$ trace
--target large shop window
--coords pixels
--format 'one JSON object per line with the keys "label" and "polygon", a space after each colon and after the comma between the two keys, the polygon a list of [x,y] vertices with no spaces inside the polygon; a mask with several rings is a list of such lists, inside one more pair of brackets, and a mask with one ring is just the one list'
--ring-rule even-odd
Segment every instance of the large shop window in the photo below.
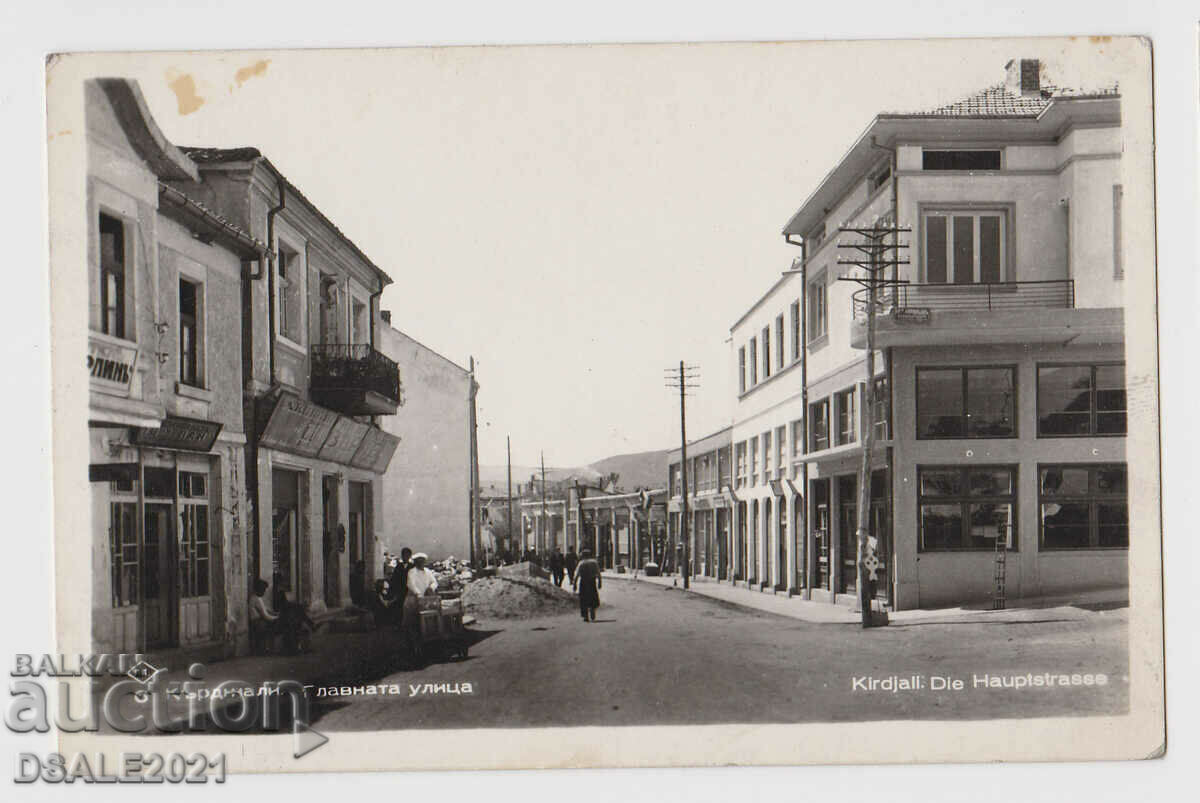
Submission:
{"label": "large shop window", "polygon": [[1128,548],[1128,505],[1127,470],[1124,464],[1102,465],[1051,465],[1039,467],[1040,543],[1043,550]]}
{"label": "large shop window", "polygon": [[1124,364],[1105,365],[1070,365],[1038,366],[1037,373],[1038,437],[1062,437],[1088,435],[1125,435],[1127,430]]}
{"label": "large shop window", "polygon": [[810,451],[814,452],[829,448],[829,400],[825,399],[810,405],[809,409],[810,429]]}
{"label": "large shop window", "polygon": [[1014,367],[918,368],[916,373],[917,395],[917,438],[922,439],[963,438],[1011,438],[1017,435],[1015,413],[1016,371]]}
{"label": "large shop window", "polygon": [[924,230],[925,282],[932,284],[951,284],[994,283],[1004,281],[1006,214],[1001,210],[960,210],[956,211],[930,211],[923,215]]}
{"label": "large shop window", "polygon": [[965,467],[918,467],[918,501],[921,551],[949,551],[994,550],[997,537],[1004,537],[1008,548],[1016,550],[1017,540],[1015,529],[1016,483],[1016,467],[1009,466]]}
{"label": "large shop window", "polygon": [[125,226],[119,219],[100,213],[99,218],[100,248],[100,332],[119,338],[127,338],[126,327],[126,291],[127,267],[125,250]]}

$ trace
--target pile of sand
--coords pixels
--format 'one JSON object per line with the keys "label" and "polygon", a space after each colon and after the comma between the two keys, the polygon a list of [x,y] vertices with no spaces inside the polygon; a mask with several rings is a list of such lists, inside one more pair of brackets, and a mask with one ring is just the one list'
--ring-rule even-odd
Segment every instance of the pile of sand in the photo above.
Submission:
{"label": "pile of sand", "polygon": [[523,618],[559,614],[578,608],[577,597],[570,591],[540,579],[492,577],[479,579],[467,584],[462,596],[467,611],[481,618]]}

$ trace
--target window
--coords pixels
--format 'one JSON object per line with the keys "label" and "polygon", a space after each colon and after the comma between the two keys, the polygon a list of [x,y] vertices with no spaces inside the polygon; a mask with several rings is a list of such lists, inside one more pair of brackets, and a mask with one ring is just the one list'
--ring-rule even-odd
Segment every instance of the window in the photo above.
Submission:
{"label": "window", "polygon": [[752,437],[748,440],[750,448],[749,460],[750,468],[750,485],[755,487],[758,483],[758,437]]}
{"label": "window", "polygon": [[837,437],[836,444],[841,445],[854,443],[856,439],[855,397],[857,392],[857,388],[851,388],[838,393],[834,396],[837,425],[836,433]]}
{"label": "window", "polygon": [[1122,214],[1123,186],[1117,183],[1113,188],[1113,256],[1114,278],[1122,279],[1124,275],[1122,250],[1123,246],[1122,235]]}
{"label": "window", "polygon": [[782,371],[785,362],[784,316],[781,314],[777,316],[775,323],[776,327],[776,371]]}
{"label": "window", "polygon": [[299,264],[298,253],[280,245],[278,259],[278,314],[277,327],[279,334],[299,344],[302,340],[303,311],[302,300],[303,273]]}
{"label": "window", "polygon": [[886,375],[875,378],[873,418],[875,439],[884,440],[889,439],[890,397],[889,387]]}
{"label": "window", "polygon": [[738,381],[739,393],[744,393],[746,390],[746,346],[739,347],[738,356],[739,367],[738,376]]}
{"label": "window", "polygon": [[99,218],[100,246],[100,331],[111,336],[124,339],[128,337],[126,330],[126,280],[128,272],[125,251],[125,226],[119,219],[100,213]]}
{"label": "window", "polygon": [[794,420],[791,424],[792,445],[791,446],[793,463],[798,464],[803,452],[804,425],[802,420]]}
{"label": "window", "polygon": [[873,193],[887,183],[891,177],[891,165],[887,164],[869,177],[869,192]]}
{"label": "window", "polygon": [[775,432],[776,460],[777,478],[781,479],[785,477],[786,464],[786,450],[787,446],[786,435],[786,427],[781,426],[776,428]]}
{"label": "window", "polygon": [[1039,466],[1040,546],[1045,550],[1128,548],[1128,504],[1127,471],[1124,464],[1086,466],[1057,465]]}
{"label": "window", "polygon": [[762,434],[763,479],[764,483],[770,480],[773,464],[772,433],[769,431]]}
{"label": "window", "polygon": [[1106,365],[1039,365],[1037,371],[1038,437],[1064,437],[1086,435],[1123,435],[1127,432],[1124,364]]}
{"label": "window", "polygon": [[370,332],[368,308],[368,304],[353,298],[351,306],[352,314],[352,344],[357,345],[370,345]]}
{"label": "window", "polygon": [[681,485],[682,481],[680,464],[671,464],[670,495],[673,497],[681,495]]}
{"label": "window", "polygon": [[922,439],[951,438],[1016,438],[1015,407],[1015,367],[983,367],[979,368],[918,368],[916,376],[917,392],[917,438]]}
{"label": "window", "polygon": [[1005,537],[1007,549],[1016,549],[1016,468],[1011,466],[967,467],[922,467],[918,466],[918,502],[921,551],[995,550],[997,537]]}
{"label": "window", "polygon": [[731,483],[730,468],[731,470],[730,458],[731,447],[726,446],[721,448],[718,452],[717,456],[718,470],[718,489],[724,489],[730,487]]}
{"label": "window", "polygon": [[790,306],[791,346],[791,358],[793,362],[801,358],[801,340],[800,317],[800,310],[799,301],[794,301]]}
{"label": "window", "polygon": [[111,602],[113,609],[138,604],[139,562],[136,520],[136,502],[129,501],[111,502],[109,530],[111,575]]}
{"label": "window", "polygon": [[957,171],[974,170],[1001,170],[1001,151],[997,149],[987,150],[923,150],[922,170],[953,170]]}
{"label": "window", "polygon": [[194,282],[181,278],[179,282],[179,381],[184,384],[200,388],[203,384],[203,375],[201,366],[203,345],[201,328],[202,320],[201,314],[203,295],[202,286]]}
{"label": "window", "polygon": [[932,284],[945,284],[995,283],[1004,281],[1006,252],[1005,245],[1006,213],[1002,210],[929,211],[923,215],[924,235],[925,281]]}
{"label": "window", "polygon": [[810,452],[818,451],[829,448],[829,401],[825,399],[811,405],[809,410],[810,428]]}
{"label": "window", "polygon": [[750,385],[754,387],[758,382],[757,343],[755,338],[751,337],[749,345],[750,377]]}
{"label": "window", "polygon": [[826,300],[826,285],[823,272],[822,276],[809,283],[808,296],[809,307],[808,314],[808,341],[811,343],[826,335],[827,331]]}
{"label": "window", "polygon": [[764,380],[771,376],[771,342],[770,338],[771,334],[769,326],[763,328],[761,333],[762,343],[762,375]]}
{"label": "window", "polygon": [[736,487],[739,488],[746,486],[747,476],[747,447],[746,442],[741,442],[735,445],[735,451]]}

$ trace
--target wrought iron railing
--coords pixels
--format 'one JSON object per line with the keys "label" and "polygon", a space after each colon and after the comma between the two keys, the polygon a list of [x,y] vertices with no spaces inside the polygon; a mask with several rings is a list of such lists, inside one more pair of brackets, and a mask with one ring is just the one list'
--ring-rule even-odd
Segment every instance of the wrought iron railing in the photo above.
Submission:
{"label": "wrought iron railing", "polygon": [[[1075,301],[1074,280],[1045,280],[1039,281],[956,284],[899,284],[876,288],[876,315],[890,315],[936,311],[986,311],[1034,308],[1073,308]],[[852,294],[852,313],[856,321],[865,321],[867,314],[867,300],[868,288],[864,288]]]}
{"label": "wrought iron railing", "polygon": [[311,347],[310,384],[313,389],[333,389],[346,388],[372,391],[399,403],[401,399],[401,385],[398,364],[367,344],[337,344],[333,345],[316,345]]}

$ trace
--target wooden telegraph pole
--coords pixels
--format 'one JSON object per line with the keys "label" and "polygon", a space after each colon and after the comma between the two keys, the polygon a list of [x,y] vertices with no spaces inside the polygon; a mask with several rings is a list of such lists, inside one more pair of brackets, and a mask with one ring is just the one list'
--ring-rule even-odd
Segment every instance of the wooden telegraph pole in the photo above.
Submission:
{"label": "wooden telegraph pole", "polygon": [[[841,278],[861,285],[862,289],[855,293],[853,301],[855,316],[864,315],[867,330],[866,347],[866,388],[864,409],[862,413],[862,457],[858,479],[857,529],[857,582],[862,625],[865,629],[873,624],[871,611],[875,570],[878,565],[875,549],[876,539],[870,535],[871,468],[875,425],[875,332],[879,287],[895,286],[901,282],[885,278],[887,269],[910,262],[899,257],[899,249],[908,248],[908,243],[899,243],[899,233],[912,230],[897,227],[889,214],[871,227],[840,227],[840,233],[855,235],[855,242],[838,242],[838,247],[858,252],[847,258],[839,258],[837,263],[861,268],[862,274]],[[890,236],[892,243],[885,242]]]}
{"label": "wooden telegraph pole", "polygon": [[695,366],[687,366],[681,359],[678,368],[666,368],[667,388],[678,388],[680,400],[681,450],[681,516],[679,534],[683,548],[682,564],[680,570],[683,576],[685,589],[689,589],[691,572],[690,559],[690,542],[688,530],[688,506],[686,416],[685,398],[689,389],[699,387],[693,380],[699,379],[699,369]]}

